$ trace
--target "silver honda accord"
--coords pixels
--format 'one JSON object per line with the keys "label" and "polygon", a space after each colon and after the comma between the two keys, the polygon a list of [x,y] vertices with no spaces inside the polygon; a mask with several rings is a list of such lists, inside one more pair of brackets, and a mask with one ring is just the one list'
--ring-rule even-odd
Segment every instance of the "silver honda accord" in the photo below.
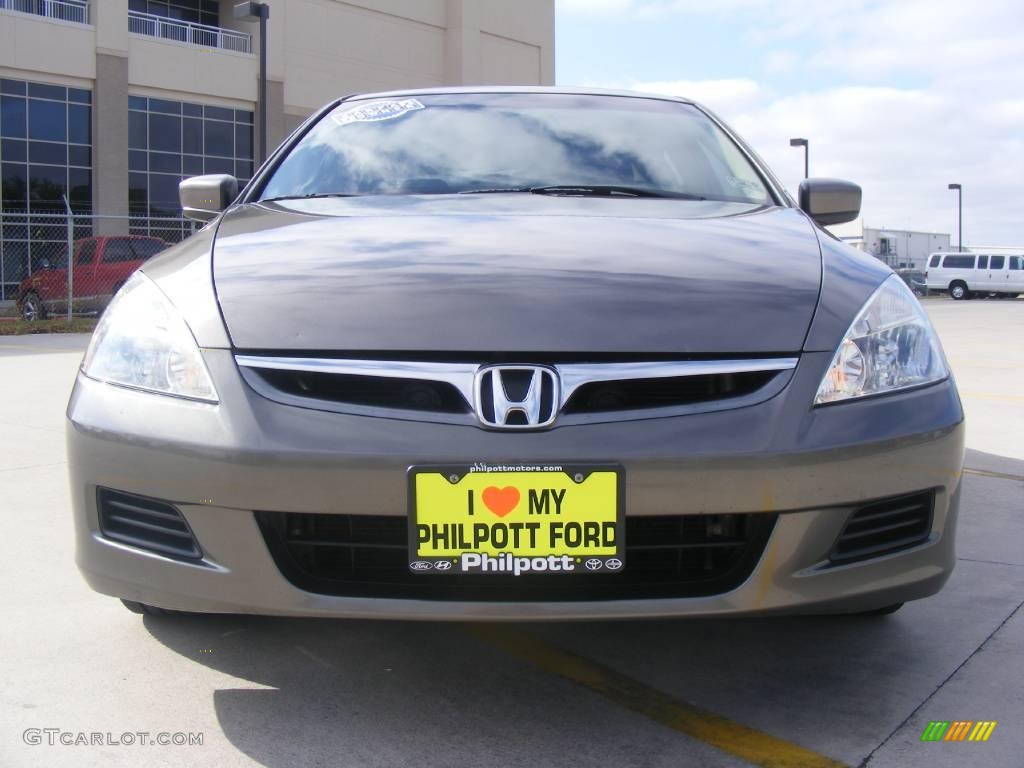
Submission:
{"label": "silver honda accord", "polygon": [[419,619],[569,619],[799,613],[884,613],[939,591],[952,570],[965,430],[960,400],[937,338],[916,298],[886,266],[838,241],[822,227],[858,216],[860,188],[834,179],[806,179],[795,202],[752,150],[707,109],[683,99],[627,93],[535,88],[432,89],[346,97],[328,105],[293,133],[240,193],[232,176],[203,176],[181,183],[185,214],[209,223],[196,235],[152,260],[124,286],[104,314],[87,351],[68,406],[67,441],[79,567],[91,586],[136,610]]}

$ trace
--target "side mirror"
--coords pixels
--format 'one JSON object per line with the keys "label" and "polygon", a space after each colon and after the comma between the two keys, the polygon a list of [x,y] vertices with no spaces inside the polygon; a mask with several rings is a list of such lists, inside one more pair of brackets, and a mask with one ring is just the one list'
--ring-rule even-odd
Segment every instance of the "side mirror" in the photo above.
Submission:
{"label": "side mirror", "polygon": [[817,223],[823,226],[843,223],[855,220],[860,212],[862,193],[861,188],[853,183],[836,179],[816,178],[803,180],[799,187],[799,207]]}
{"label": "side mirror", "polygon": [[214,218],[234,201],[238,194],[238,183],[235,177],[225,174],[212,174],[188,178],[179,183],[179,198],[185,217],[201,221],[208,221]]}

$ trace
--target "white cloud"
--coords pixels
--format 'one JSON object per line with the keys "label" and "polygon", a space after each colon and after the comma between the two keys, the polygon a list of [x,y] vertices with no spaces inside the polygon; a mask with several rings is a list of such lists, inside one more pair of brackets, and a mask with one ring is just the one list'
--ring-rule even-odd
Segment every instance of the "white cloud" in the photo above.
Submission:
{"label": "white cloud", "polygon": [[[787,145],[791,136],[809,137],[812,175],[846,177],[863,185],[865,222],[869,225],[946,232],[955,231],[954,195],[945,188],[950,181],[964,184],[964,242],[1024,246],[1024,84],[1024,59],[1020,42],[1024,29],[1024,10],[1017,0],[990,0],[980,5],[944,0],[903,0],[876,5],[849,0],[809,5],[801,0],[774,0],[771,12],[765,0],[725,0],[705,4],[692,0],[621,0],[619,4],[636,11],[714,13],[736,12],[737,33],[763,37],[763,70],[745,78],[648,82],[626,81],[608,85],[691,97],[713,109],[753,145],[791,190],[795,190],[803,171],[802,152]],[[781,95],[766,84],[772,74],[798,64],[814,74],[815,83],[834,78],[842,86],[799,89]],[[788,46],[789,37],[801,35],[798,54]]]}

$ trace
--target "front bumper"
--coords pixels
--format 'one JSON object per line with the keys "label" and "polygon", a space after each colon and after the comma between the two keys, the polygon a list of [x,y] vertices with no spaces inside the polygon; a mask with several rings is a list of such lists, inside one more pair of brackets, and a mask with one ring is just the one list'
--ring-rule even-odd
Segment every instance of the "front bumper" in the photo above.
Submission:
{"label": "front bumper", "polygon": [[[758,406],[664,419],[562,427],[547,432],[495,433],[471,427],[372,418],[309,410],[269,402],[243,383],[229,350],[203,351],[222,400],[214,406],[126,390],[79,377],[68,408],[68,452],[79,566],[92,588],[114,596],[179,610],[313,616],[425,619],[569,619],[860,611],[931,595],[943,586],[954,565],[954,538],[964,446],[963,412],[952,380],[915,391],[814,409],[808,407],[832,354],[806,353],[785,391]],[[281,574],[256,523],[253,510],[405,516],[407,467],[413,464],[514,462],[619,462],[625,467],[627,515],[780,513],[771,537],[751,575],[738,588],[709,597],[565,602],[474,602],[338,597],[300,591]],[[854,503],[935,488],[932,530],[926,542],[909,550],[843,566],[830,566],[827,557]],[[170,501],[181,510],[205,552],[202,563],[184,563],[107,540],[100,534],[95,488],[106,487]]]}

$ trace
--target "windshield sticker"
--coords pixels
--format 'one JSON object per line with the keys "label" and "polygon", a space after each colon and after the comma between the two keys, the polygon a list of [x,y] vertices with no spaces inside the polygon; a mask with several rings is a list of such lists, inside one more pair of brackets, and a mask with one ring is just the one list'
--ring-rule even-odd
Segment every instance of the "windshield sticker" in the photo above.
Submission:
{"label": "windshield sticker", "polygon": [[343,126],[355,122],[374,122],[393,119],[415,110],[424,109],[424,105],[414,98],[377,102],[352,108],[342,112],[332,114],[333,120]]}

